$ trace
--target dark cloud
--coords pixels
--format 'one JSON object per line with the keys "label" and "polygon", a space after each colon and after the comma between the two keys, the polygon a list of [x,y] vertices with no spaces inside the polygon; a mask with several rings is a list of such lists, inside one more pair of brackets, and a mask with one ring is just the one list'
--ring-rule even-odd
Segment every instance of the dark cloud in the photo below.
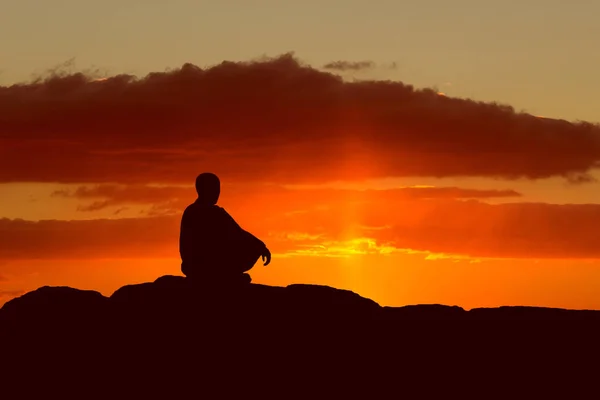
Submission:
{"label": "dark cloud", "polygon": [[561,176],[584,181],[590,169],[597,167],[600,159],[600,128],[592,123],[545,119],[517,112],[510,106],[440,96],[432,89],[418,90],[402,82],[382,81],[346,82],[339,76],[303,65],[289,54],[277,58],[254,62],[228,62],[206,69],[187,64],[174,71],[150,74],[140,79],[125,75],[99,80],[77,73],[52,76],[42,81],[0,88],[0,182],[37,181],[79,183],[188,183],[202,170],[214,171],[229,181],[264,181],[280,183],[311,183],[397,176],[476,176],[532,179]]}
{"label": "dark cloud", "polygon": [[[302,208],[325,202],[329,204],[343,204],[347,202],[381,201],[390,202],[415,199],[475,199],[519,197],[520,193],[510,189],[502,190],[470,189],[454,187],[410,187],[382,190],[313,189],[291,190],[283,187],[270,185],[260,185],[241,187],[225,185],[222,198],[231,206],[237,207],[246,204],[259,208],[261,204],[269,204],[269,209],[286,211]],[[115,207],[131,204],[151,204],[156,212],[177,212],[196,199],[196,192],[191,183],[188,187],[101,184],[81,186],[72,191],[62,190],[54,192],[53,195],[79,199],[88,202],[80,206],[79,211],[95,211],[110,207]]]}
{"label": "dark cloud", "polygon": [[153,218],[85,220],[81,221],[66,221],[56,220],[34,221],[0,219],[0,259],[62,259],[121,258],[162,257],[177,256],[179,222],[176,217],[155,217]]}
{"label": "dark cloud", "polygon": [[[293,252],[313,246],[334,246],[338,243],[359,238],[371,238],[380,246],[479,257],[522,258],[559,258],[600,259],[600,235],[596,234],[600,221],[600,205],[564,205],[537,203],[488,204],[477,200],[457,200],[447,199],[382,201],[376,197],[359,201],[316,201],[312,207],[302,208],[291,205],[287,208],[275,206],[276,202],[265,204],[259,207],[233,207],[228,209],[240,224],[265,240],[275,253]],[[178,257],[179,215],[152,218],[74,221],[44,221],[0,220],[0,259],[48,259],[118,257]]]}
{"label": "dark cloud", "polygon": [[[114,185],[108,184],[89,186],[81,186],[72,191],[64,190],[56,191],[51,195],[70,198],[76,198],[88,202],[79,206],[77,210],[86,212],[101,210],[110,207],[121,206],[129,204],[135,204],[152,205],[154,212],[160,214],[180,210],[195,199],[195,190],[191,184],[188,188],[165,186],[159,187],[144,185]],[[114,212],[118,214],[125,208],[120,208]]]}
{"label": "dark cloud", "polygon": [[359,71],[373,68],[377,65],[372,61],[334,61],[336,62],[331,62],[324,65],[323,68],[326,69],[340,71]]}

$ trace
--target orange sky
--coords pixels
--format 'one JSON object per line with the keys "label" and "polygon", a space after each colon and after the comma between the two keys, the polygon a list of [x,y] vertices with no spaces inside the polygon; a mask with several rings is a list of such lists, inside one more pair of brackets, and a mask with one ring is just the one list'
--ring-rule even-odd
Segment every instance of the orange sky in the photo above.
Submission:
{"label": "orange sky", "polygon": [[223,184],[221,203],[241,224],[266,242],[274,255],[272,265],[251,270],[254,282],[273,284],[314,283],[350,289],[386,305],[443,303],[467,308],[516,304],[600,309],[597,287],[600,282],[600,206],[597,202],[597,170],[600,160],[600,127],[589,123],[539,118],[499,104],[441,96],[434,90],[419,90],[397,81],[346,81],[340,76],[309,67],[288,55],[260,62],[223,64],[204,70],[191,65],[138,79],[121,75],[99,81],[80,74],[64,74],[28,84],[0,87],[0,223],[0,303],[41,285],[68,285],[110,293],[123,284],[152,280],[163,274],[179,274],[178,233],[180,213],[194,198],[193,180],[199,172],[210,171],[220,174]]}

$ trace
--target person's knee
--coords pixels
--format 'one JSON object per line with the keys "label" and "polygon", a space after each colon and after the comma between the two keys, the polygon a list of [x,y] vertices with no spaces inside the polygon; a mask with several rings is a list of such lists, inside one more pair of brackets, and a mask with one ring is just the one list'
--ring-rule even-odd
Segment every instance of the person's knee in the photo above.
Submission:
{"label": "person's knee", "polygon": [[253,268],[258,261],[260,257],[260,255],[248,254],[241,266],[244,270],[241,272],[245,272]]}

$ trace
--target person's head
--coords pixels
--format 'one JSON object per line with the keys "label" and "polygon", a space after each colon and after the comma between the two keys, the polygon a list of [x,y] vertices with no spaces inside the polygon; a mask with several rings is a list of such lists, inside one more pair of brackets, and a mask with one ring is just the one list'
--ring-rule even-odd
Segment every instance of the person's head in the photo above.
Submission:
{"label": "person's head", "polygon": [[206,172],[208,173],[202,173],[197,176],[195,184],[196,190],[198,194],[198,199],[201,203],[213,205],[217,203],[220,193],[220,180],[215,174]]}

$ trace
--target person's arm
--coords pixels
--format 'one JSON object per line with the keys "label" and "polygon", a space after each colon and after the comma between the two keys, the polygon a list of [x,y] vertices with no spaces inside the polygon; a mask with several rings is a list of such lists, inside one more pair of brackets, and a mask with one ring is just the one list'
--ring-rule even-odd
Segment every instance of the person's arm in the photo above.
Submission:
{"label": "person's arm", "polygon": [[225,224],[229,230],[237,232],[242,235],[250,239],[251,242],[255,243],[256,248],[260,251],[265,266],[269,264],[271,258],[271,254],[266,245],[263,241],[259,239],[251,233],[243,229],[225,209],[221,208],[220,209],[222,212],[223,217],[225,220]]}
{"label": "person's arm", "polygon": [[249,237],[253,241],[257,244],[258,247],[267,247],[262,241],[252,234],[241,227],[235,220],[227,211],[222,208],[220,208],[224,222],[223,226],[225,227],[227,232],[236,232]]}
{"label": "person's arm", "polygon": [[244,231],[241,227],[234,219],[224,208],[220,207],[218,209],[223,220],[223,224],[227,227],[228,231],[237,231],[239,230]]}

